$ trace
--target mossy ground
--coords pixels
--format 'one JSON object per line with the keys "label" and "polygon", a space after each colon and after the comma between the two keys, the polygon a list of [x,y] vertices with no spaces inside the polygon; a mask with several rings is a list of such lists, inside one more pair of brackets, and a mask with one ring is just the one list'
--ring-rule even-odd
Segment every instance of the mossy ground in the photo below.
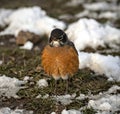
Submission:
{"label": "mossy ground", "polygon": [[[41,44],[36,44],[39,48],[41,50],[36,50],[34,49],[30,51],[28,50],[22,50],[15,44],[15,40],[14,36],[10,35],[5,35],[7,36],[0,36],[0,41],[4,43],[4,45],[0,45],[0,58],[3,62],[3,63],[0,67],[0,74],[2,75],[6,74],[4,75],[11,77],[15,77],[19,79],[23,80],[25,76],[28,76],[33,78],[27,83],[25,84],[26,88],[19,91],[18,94],[20,97],[19,99],[2,97],[0,99],[0,108],[3,107],[7,106],[13,109],[17,107],[18,108],[23,108],[29,110],[33,110],[35,114],[49,114],[53,111],[57,110],[59,114],[64,108],[71,109],[78,109],[83,106],[84,106],[88,103],[88,99],[82,100],[75,100],[70,104],[65,106],[61,104],[60,103],[57,107],[56,105],[56,101],[53,100],[51,96],[55,94],[54,89],[55,91],[55,82],[52,78],[47,76],[41,66],[41,51],[46,43],[47,39],[43,37],[43,40],[39,43]],[[69,81],[69,88],[68,93],[71,94],[76,93],[78,97],[80,93],[88,94],[90,91],[92,94],[96,94],[103,91],[107,90],[114,84],[116,84],[120,86],[120,83],[114,82],[108,82],[106,77],[103,75],[96,76],[94,72],[89,69],[85,69],[79,70],[77,74]],[[73,15],[83,10],[83,7],[79,5],[80,6],[74,7],[66,7],[65,4],[69,0],[50,0],[49,2],[46,0],[34,0],[36,1],[30,0],[11,0],[13,1],[7,0],[1,0],[0,3],[0,7],[9,8],[18,8],[22,6],[35,6],[33,5],[41,6],[43,9],[47,11],[48,15],[49,15],[56,18],[61,15],[64,14],[69,14]],[[65,91],[66,84],[67,83],[62,80],[60,80],[57,85],[57,94],[60,95],[64,95]],[[43,79],[43,78],[47,79],[49,86],[45,88],[38,88],[37,84],[36,84],[39,79]],[[85,109],[83,114],[93,114],[96,112],[92,109]],[[120,56],[120,51],[107,53],[103,51],[103,52],[100,53],[107,55],[107,54],[116,55]],[[43,96],[49,93],[49,97],[46,99],[40,98],[36,98],[36,97],[41,94]],[[95,52],[97,51],[88,47],[84,50],[82,51],[91,52]],[[73,19],[68,21],[64,20],[66,23],[70,23],[75,21],[77,19]],[[98,50],[104,50],[104,48],[99,47]],[[4,29],[0,27],[0,31]],[[117,25],[120,25],[119,20]]]}
{"label": "mossy ground", "polygon": [[[7,39],[8,35],[1,38],[1,41],[5,44],[4,46],[0,46],[0,58],[3,62],[3,63],[0,67],[0,74],[2,75],[6,74],[4,75],[11,77],[15,77],[19,79],[23,80],[25,76],[28,76],[33,78],[25,84],[26,88],[20,90],[17,94],[21,97],[18,99],[13,98],[9,99],[5,97],[1,97],[0,103],[0,107],[10,106],[13,109],[17,107],[19,108],[23,108],[29,110],[33,110],[35,114],[43,114],[41,113],[47,114],[51,112],[56,110],[60,113],[63,109],[67,108],[68,109],[78,109],[83,106],[84,106],[88,103],[88,99],[82,100],[78,100],[74,99],[72,103],[68,105],[64,106],[65,105],[60,104],[56,107],[56,102],[57,101],[53,100],[52,96],[55,95],[55,80],[52,78],[47,76],[41,66],[41,49],[39,50],[34,50],[34,49],[30,51],[28,50],[23,50],[18,47],[15,43],[15,42],[10,43],[9,38],[15,38],[10,36]],[[79,70],[75,75],[75,76],[70,79],[69,82],[68,94],[72,94],[75,93],[77,94],[76,98],[81,93],[88,94],[90,91],[93,95],[98,93],[106,90],[112,86],[114,84],[120,85],[120,83],[114,82],[108,82],[106,77],[102,75],[96,76],[94,72],[87,68],[85,69]],[[57,95],[64,95],[66,90],[66,82],[62,80],[59,80],[57,86]],[[47,79],[49,86],[44,88],[38,88],[37,83],[38,80],[43,78]],[[93,114],[95,110],[91,109],[87,109],[83,110],[84,114]],[[45,99],[41,98],[35,98],[39,95],[43,95],[42,96],[46,95],[48,93],[49,97]],[[83,51],[87,51],[87,48],[86,50]]]}

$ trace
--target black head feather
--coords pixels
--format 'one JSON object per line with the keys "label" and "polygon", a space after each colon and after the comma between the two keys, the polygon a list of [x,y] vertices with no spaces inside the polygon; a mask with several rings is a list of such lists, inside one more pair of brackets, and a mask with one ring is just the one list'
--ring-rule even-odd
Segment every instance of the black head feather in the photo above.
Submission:
{"label": "black head feather", "polygon": [[[49,43],[52,47],[52,41],[58,41],[61,47],[62,46],[68,41],[68,38],[65,32],[60,29],[56,28],[57,29],[52,30],[49,40]],[[53,44],[53,46],[54,46],[54,45]]]}

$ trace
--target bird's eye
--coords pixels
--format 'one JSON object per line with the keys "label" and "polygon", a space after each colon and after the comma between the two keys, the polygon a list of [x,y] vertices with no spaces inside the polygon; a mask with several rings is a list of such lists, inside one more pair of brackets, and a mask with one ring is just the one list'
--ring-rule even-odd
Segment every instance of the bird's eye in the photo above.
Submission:
{"label": "bird's eye", "polygon": [[59,37],[59,40],[63,40],[63,37]]}

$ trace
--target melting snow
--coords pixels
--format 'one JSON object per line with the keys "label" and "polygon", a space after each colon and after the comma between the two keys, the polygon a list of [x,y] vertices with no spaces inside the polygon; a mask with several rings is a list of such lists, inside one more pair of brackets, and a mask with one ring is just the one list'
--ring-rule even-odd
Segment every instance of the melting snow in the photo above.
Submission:
{"label": "melting snow", "polygon": [[0,26],[4,27],[7,23],[7,19],[9,15],[13,12],[13,10],[1,9],[0,10]]}
{"label": "melting snow", "polygon": [[57,96],[53,96],[53,100],[54,98],[57,102],[61,102],[64,106],[65,105],[72,103],[72,99],[74,99],[76,95],[77,94],[73,94],[71,95],[67,94],[65,95]]}
{"label": "melting snow", "polygon": [[26,83],[23,81],[21,81],[15,78],[11,78],[4,75],[2,76],[0,76],[0,96],[7,96],[8,98],[13,97],[18,98],[18,96],[16,94],[19,90],[23,88],[22,85]]}
{"label": "melting snow", "polygon": [[62,114],[82,114],[80,111],[74,110],[73,109],[69,110],[64,109],[61,113]]}
{"label": "melting snow", "polygon": [[0,20],[5,20],[4,25],[8,25],[8,26],[4,31],[0,32],[0,35],[8,34],[12,34],[16,36],[17,36],[17,35],[21,30],[33,32],[40,35],[49,34],[53,28],[57,27],[63,29],[67,26],[61,21],[58,21],[58,20],[51,17],[47,16],[45,11],[40,8],[41,7],[33,6],[35,7],[24,8],[20,8],[16,10],[13,10],[11,13],[11,9],[9,15],[7,15],[9,11],[10,10],[2,10],[2,14],[1,15],[0,13],[0,18],[3,14],[6,16],[2,16],[2,19]]}
{"label": "melting snow", "polygon": [[80,63],[79,67],[80,69],[88,67],[89,68],[99,74],[105,74],[105,76],[109,77],[107,78],[112,78],[113,80],[120,81],[120,58],[116,56],[117,57],[114,57],[110,55],[108,55],[106,56],[95,53],[89,53],[79,52],[79,59]]}
{"label": "melting snow", "polygon": [[71,0],[67,2],[66,5],[67,6],[77,6],[85,2],[83,1],[85,0]]}
{"label": "melting snow", "polygon": [[106,12],[102,12],[99,16],[99,18],[103,18],[114,19],[118,19],[119,18],[117,12],[112,12],[108,11]]}
{"label": "melting snow", "polygon": [[37,83],[37,84],[40,88],[47,87],[48,86],[48,82],[44,79],[40,79]]}
{"label": "melting snow", "polygon": [[[91,107],[98,112],[95,114],[113,114],[113,112],[118,111],[120,108],[120,94],[117,94],[117,90],[120,90],[120,87],[116,85],[112,86],[108,91],[101,93],[100,93],[97,95],[88,95],[80,94],[80,96],[76,98],[75,99],[75,95],[74,97],[70,97],[70,95],[67,96],[67,98],[70,98],[78,100],[82,100],[86,98],[90,99],[88,103],[85,107],[80,107],[80,109],[78,110],[71,109],[69,110],[64,109],[61,113],[62,114],[83,114],[82,112],[84,108],[91,108]],[[54,112],[50,113],[53,114],[57,114]],[[70,103],[73,101],[69,102]],[[62,95],[61,97],[63,97]]]}
{"label": "melting snow", "polygon": [[78,50],[82,50],[86,48],[87,47],[91,47],[95,49],[99,46],[105,47],[106,45],[106,44],[113,48],[118,48],[119,50],[120,46],[119,48],[120,42],[120,30],[107,25],[105,26],[104,26],[93,19],[87,19],[83,18],[85,19],[81,19],[74,23],[69,25],[67,31],[66,29],[66,33],[67,33],[70,40],[73,41],[77,49]]}
{"label": "melting snow", "polygon": [[27,41],[24,45],[24,46],[19,47],[22,49],[24,49],[31,50],[33,47],[33,43],[29,41]]}
{"label": "melting snow", "polygon": [[2,65],[3,61],[0,60],[0,65]]}
{"label": "melting snow", "polygon": [[85,10],[75,15],[75,17],[80,18],[88,17],[91,18],[99,19],[103,18],[110,19],[109,22],[111,20],[115,20],[120,18],[119,11],[117,12],[108,11],[104,12],[100,12],[99,14],[96,12],[91,11],[87,10]]}
{"label": "melting snow", "polygon": [[109,111],[113,112],[116,111],[120,109],[120,94],[117,95],[107,95],[97,100],[90,100],[88,104],[88,107],[92,107],[96,110],[97,110],[99,114],[102,110],[103,111],[110,112],[108,114],[111,112]]}
{"label": "melting snow", "polygon": [[10,108],[6,107],[0,109],[0,114],[33,114],[33,111],[27,111],[23,109],[19,109],[11,110]]}
{"label": "melting snow", "polygon": [[84,7],[85,8],[89,10],[95,11],[99,11],[98,10],[100,11],[104,11],[108,10],[106,11],[110,10],[115,11],[120,9],[120,7],[117,7],[116,4],[104,2],[97,2],[93,3],[89,3],[91,4],[87,3],[83,5]]}

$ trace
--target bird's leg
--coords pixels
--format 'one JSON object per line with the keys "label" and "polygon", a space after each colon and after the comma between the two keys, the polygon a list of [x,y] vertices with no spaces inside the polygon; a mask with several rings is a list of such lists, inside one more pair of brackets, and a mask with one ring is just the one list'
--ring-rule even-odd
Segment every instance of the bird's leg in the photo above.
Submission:
{"label": "bird's leg", "polygon": [[55,80],[55,88],[54,91],[56,97],[57,95],[57,80]]}
{"label": "bird's leg", "polygon": [[66,89],[65,94],[68,94],[69,88],[69,78],[65,81],[66,83]]}

